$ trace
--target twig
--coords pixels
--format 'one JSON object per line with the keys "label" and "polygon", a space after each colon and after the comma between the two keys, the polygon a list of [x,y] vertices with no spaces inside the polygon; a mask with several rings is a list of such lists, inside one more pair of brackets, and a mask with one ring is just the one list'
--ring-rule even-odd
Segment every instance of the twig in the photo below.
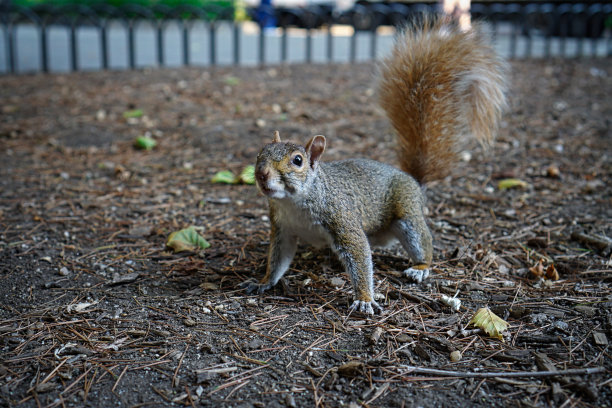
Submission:
{"label": "twig", "polygon": [[378,398],[382,395],[389,389],[390,385],[389,383],[384,383],[375,393],[365,404],[368,406],[371,404]]}
{"label": "twig", "polygon": [[597,248],[598,250],[603,251],[612,246],[612,241],[609,237],[593,235],[580,232],[574,232],[571,234],[571,238],[583,244],[591,246]]}
{"label": "twig", "polygon": [[193,407],[191,408],[195,408],[195,405],[192,397],[190,393],[189,388],[186,384],[185,386],[185,390],[187,395],[187,399],[190,404]]}
{"label": "twig", "polygon": [[187,344],[185,350],[182,354],[178,364],[175,370],[172,380],[172,386],[174,387],[178,386],[177,379],[178,372],[182,364],[184,358],[189,348],[189,344]]}
{"label": "twig", "polygon": [[111,390],[114,394],[115,389],[118,385],[123,376],[128,369],[129,368],[129,364],[128,366],[127,364],[117,379],[114,385]]}
{"label": "twig", "polygon": [[225,398],[227,401],[231,396],[233,394],[241,388],[245,386],[249,383],[250,383],[250,380],[248,380],[244,382],[239,384],[231,390]]}
{"label": "twig", "polygon": [[44,384],[52,378],[57,372],[62,365],[68,361],[68,358],[66,358],[59,363],[41,382],[29,388],[27,392],[29,393],[36,389],[37,386]]}
{"label": "twig", "polygon": [[[65,394],[72,388],[83,378],[91,371],[93,367],[89,367],[87,370],[78,377],[69,385],[63,390],[60,392],[60,396]],[[91,384],[90,384],[87,390],[87,393],[91,385]],[[93,377],[92,380],[93,382]]]}
{"label": "twig", "polygon": [[228,382],[221,385],[210,391],[207,395],[210,397],[212,394],[234,385],[241,384],[246,381],[250,381],[250,378],[252,378],[260,375],[264,373],[256,373],[247,377]]}
{"label": "twig", "polygon": [[528,371],[506,372],[466,372],[442,370],[422,367],[410,366],[400,366],[400,367],[408,370],[408,373],[414,373],[432,375],[466,378],[490,378],[499,377],[503,378],[520,377],[544,377],[559,376],[582,375],[590,375],[600,373],[605,371],[605,367],[598,367],[582,368],[553,371],[540,371],[532,372]]}

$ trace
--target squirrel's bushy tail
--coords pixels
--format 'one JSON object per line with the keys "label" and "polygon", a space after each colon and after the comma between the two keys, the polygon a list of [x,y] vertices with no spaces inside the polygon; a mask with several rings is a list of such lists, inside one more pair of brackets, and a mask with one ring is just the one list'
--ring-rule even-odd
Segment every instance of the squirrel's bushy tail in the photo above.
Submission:
{"label": "squirrel's bushy tail", "polygon": [[397,133],[401,168],[422,183],[446,176],[464,144],[465,139],[472,136],[482,143],[487,145],[493,138],[506,102],[506,63],[497,56],[488,39],[477,25],[465,32],[455,25],[441,18],[429,18],[418,28],[405,30],[398,38],[391,56],[382,64],[379,94],[381,104]]}

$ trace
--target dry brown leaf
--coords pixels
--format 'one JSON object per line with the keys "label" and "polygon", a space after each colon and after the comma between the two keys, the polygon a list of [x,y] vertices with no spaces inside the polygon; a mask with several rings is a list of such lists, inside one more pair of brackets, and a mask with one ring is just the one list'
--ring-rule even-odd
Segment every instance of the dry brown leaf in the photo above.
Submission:
{"label": "dry brown leaf", "polygon": [[559,276],[558,272],[555,267],[554,264],[550,264],[546,269],[546,271],[545,273],[546,279],[552,280],[554,281],[559,280]]}
{"label": "dry brown leaf", "polygon": [[540,259],[536,265],[530,268],[529,269],[529,270],[533,277],[538,278],[540,278],[544,276],[545,272],[543,264],[543,259]]}
{"label": "dry brown leaf", "polygon": [[540,259],[537,264],[529,269],[531,275],[535,278],[541,278],[553,281],[559,280],[559,275],[554,265],[555,264],[550,264],[545,268],[543,259]]}

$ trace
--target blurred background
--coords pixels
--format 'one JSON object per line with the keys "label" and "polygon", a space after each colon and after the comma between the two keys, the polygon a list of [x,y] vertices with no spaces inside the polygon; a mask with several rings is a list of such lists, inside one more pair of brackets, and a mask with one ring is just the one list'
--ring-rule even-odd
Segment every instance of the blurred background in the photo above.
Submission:
{"label": "blurred background", "polygon": [[436,1],[311,0],[2,0],[0,7],[0,73],[59,72],[108,69],[130,69],[154,66],[175,66],[254,65],[288,63],[318,63],[363,61],[381,58],[391,47],[395,31],[423,13],[445,9],[469,20],[485,20],[500,53],[508,58],[599,57],[612,55],[612,3],[592,1],[456,1],[448,0],[446,6]]}

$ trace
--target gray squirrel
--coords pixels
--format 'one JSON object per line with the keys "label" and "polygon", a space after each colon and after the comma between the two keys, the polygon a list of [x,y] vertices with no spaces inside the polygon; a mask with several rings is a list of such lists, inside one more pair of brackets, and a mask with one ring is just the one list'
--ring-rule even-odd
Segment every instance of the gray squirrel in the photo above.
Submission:
{"label": "gray squirrel", "polygon": [[401,171],[387,164],[365,159],[352,159],[330,162],[320,161],[326,146],[326,138],[320,135],[314,136],[304,145],[281,141],[276,131],[273,142],[264,146],[257,158],[255,173],[258,189],[268,198],[271,228],[267,272],[259,283],[248,281],[242,284],[248,293],[260,293],[274,286],[288,269],[296,252],[298,238],[316,247],[330,246],[337,255],[350,277],[354,292],[354,301],[350,309],[368,314],[383,310],[374,298],[371,245],[384,245],[397,238],[414,264],[403,273],[418,282],[428,276],[433,252],[432,237],[423,212],[425,199],[420,184],[446,176],[457,160],[465,139],[472,137],[485,145],[492,141],[506,102],[506,64],[495,52],[477,24],[465,32],[444,18],[429,19],[419,28],[407,29],[397,39],[392,53],[382,64],[379,82],[380,103],[396,132]]}

